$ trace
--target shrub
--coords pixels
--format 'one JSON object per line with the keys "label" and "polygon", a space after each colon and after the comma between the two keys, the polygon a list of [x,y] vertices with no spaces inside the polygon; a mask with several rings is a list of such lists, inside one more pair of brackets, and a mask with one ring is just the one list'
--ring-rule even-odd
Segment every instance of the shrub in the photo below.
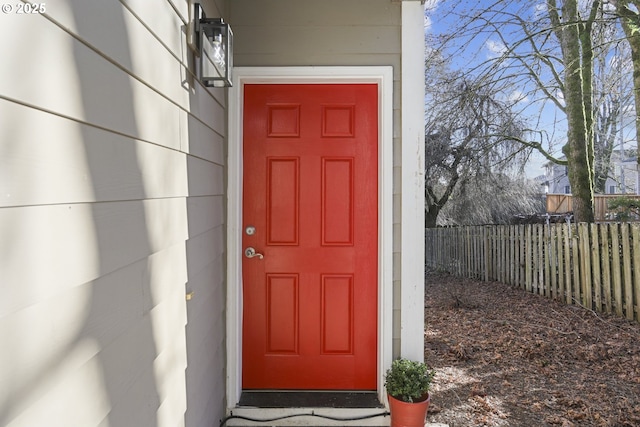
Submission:
{"label": "shrub", "polygon": [[392,367],[386,371],[385,386],[388,393],[395,398],[407,402],[412,402],[419,400],[427,394],[429,390],[436,371],[431,369],[424,363],[400,358],[392,362]]}
{"label": "shrub", "polygon": [[621,221],[627,221],[631,219],[638,219],[640,212],[640,200],[624,196],[620,196],[609,201],[608,206],[609,209],[615,211],[615,219]]}

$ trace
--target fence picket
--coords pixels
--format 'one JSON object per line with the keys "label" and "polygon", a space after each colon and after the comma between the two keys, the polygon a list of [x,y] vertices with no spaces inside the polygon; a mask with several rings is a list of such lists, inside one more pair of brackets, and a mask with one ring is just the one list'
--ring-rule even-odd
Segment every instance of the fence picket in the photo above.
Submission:
{"label": "fence picket", "polygon": [[580,286],[580,290],[582,305],[592,310],[592,286],[591,263],[591,257],[589,233],[588,224],[583,223],[578,225],[579,241],[579,251],[582,253],[579,256],[581,263]]}
{"label": "fence picket", "polygon": [[633,295],[634,309],[633,311],[635,319],[640,319],[640,227],[636,224],[631,224],[631,237],[633,252]]}
{"label": "fence picket", "polygon": [[600,226],[601,236],[601,250],[602,254],[601,258],[602,264],[602,292],[604,297],[605,313],[612,313],[612,296],[611,273],[611,264],[610,259],[611,255],[610,224],[603,224]]}
{"label": "fence picket", "polygon": [[580,277],[581,279],[580,270],[579,243],[578,238],[579,234],[577,228],[574,230],[570,225],[571,237],[571,247],[572,269],[572,278],[569,295],[573,304],[574,300],[578,305],[580,302]]}
{"label": "fence picket", "polygon": [[611,257],[612,275],[613,297],[613,302],[615,313],[620,316],[623,316],[622,293],[621,268],[620,261],[620,249],[619,228],[618,224],[611,224],[610,232],[611,238]]}
{"label": "fence picket", "polygon": [[602,286],[600,264],[601,255],[600,255],[599,232],[599,228],[598,224],[591,224],[590,227],[591,243],[592,241],[591,248],[592,262],[591,262],[593,274],[592,278],[593,282],[592,291],[594,296],[593,302],[597,311],[602,311]]}
{"label": "fence picket", "polygon": [[567,304],[572,304],[571,287],[572,280],[571,263],[571,226],[567,226],[567,227],[563,229],[564,240],[565,264],[565,285],[564,294],[565,300]]}
{"label": "fence picket", "polygon": [[634,299],[634,319],[640,319],[640,229],[639,224],[635,223],[631,227],[633,259]]}
{"label": "fence picket", "polygon": [[504,265],[503,261],[504,245],[503,247],[504,238],[503,233],[504,227],[498,227],[496,231],[497,241],[497,257],[498,269],[496,273],[496,280],[503,282],[504,280]]}
{"label": "fence picket", "polygon": [[532,237],[533,231],[533,227],[527,227],[526,234],[526,241],[525,246],[526,250],[525,257],[525,289],[529,292],[533,291],[532,290],[533,250]]}
{"label": "fence picket", "polygon": [[632,320],[634,317],[633,290],[631,263],[631,258],[629,236],[629,223],[623,223],[619,225],[621,229],[622,251],[623,270],[624,292],[623,300],[624,302],[624,309],[626,318]]}
{"label": "fence picket", "polygon": [[558,299],[564,300],[565,296],[565,291],[564,260],[564,236],[563,232],[564,228],[559,225],[556,225],[557,247],[557,255],[558,277]]}
{"label": "fence picket", "polygon": [[552,271],[551,268],[553,257],[553,252],[551,249],[551,225],[546,225],[543,230],[544,238],[544,282],[545,296],[550,297],[553,293],[553,284],[551,280],[551,275]]}
{"label": "fence picket", "polygon": [[549,240],[549,245],[548,243],[549,251],[548,262],[550,273],[550,280],[548,281],[550,289],[549,297],[553,298],[557,298],[557,253],[556,255],[557,247],[557,239],[556,234],[557,228],[555,224],[551,224],[548,228]]}
{"label": "fence picket", "polygon": [[545,265],[544,260],[544,251],[545,247],[544,242],[544,226],[538,223],[537,228],[537,240],[538,258],[537,281],[538,291],[536,292],[540,295],[545,295],[544,286],[544,269]]}
{"label": "fence picket", "polygon": [[518,285],[521,288],[525,288],[525,267],[526,263],[525,252],[525,227],[523,226],[518,227],[519,249],[518,272],[519,276]]}

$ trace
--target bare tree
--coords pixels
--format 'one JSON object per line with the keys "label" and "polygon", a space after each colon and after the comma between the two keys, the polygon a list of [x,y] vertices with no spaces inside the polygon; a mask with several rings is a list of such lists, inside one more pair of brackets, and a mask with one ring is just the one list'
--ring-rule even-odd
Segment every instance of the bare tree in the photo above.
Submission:
{"label": "bare tree", "polygon": [[470,193],[469,188],[489,188],[491,182],[497,189],[504,180],[506,171],[521,170],[526,151],[517,141],[521,136],[522,129],[513,112],[509,101],[501,98],[495,87],[472,81],[459,74],[446,72],[441,63],[435,69],[430,66],[427,81],[427,101],[429,105],[426,115],[426,137],[425,227],[435,227],[438,223],[438,215],[451,200],[452,195],[456,194],[460,197]]}
{"label": "bare tree", "polygon": [[[476,53],[465,64],[464,74],[473,76],[476,81],[485,81],[487,85],[495,85],[498,81],[505,92],[511,88],[512,93],[521,96],[519,119],[527,125],[519,142],[525,146],[536,149],[551,162],[567,165],[573,194],[576,219],[589,222],[593,220],[592,201],[595,183],[603,185],[609,170],[609,161],[618,129],[617,125],[622,106],[622,90],[614,91],[604,85],[608,84],[612,66],[611,49],[615,47],[616,37],[606,32],[615,26],[617,18],[604,12],[603,0],[547,0],[542,4],[514,0],[494,2],[472,10],[450,2],[448,13],[463,24],[453,33],[440,35],[430,41],[459,58],[465,48],[476,49]],[[479,53],[479,48],[492,50],[493,55],[486,58]],[[599,79],[594,78],[595,72],[604,70]],[[566,130],[566,136],[561,136],[561,130]],[[596,164],[596,152],[600,161]]]}
{"label": "bare tree", "polygon": [[491,174],[473,176],[473,185],[460,185],[454,192],[449,203],[444,206],[438,219],[438,225],[471,225],[494,224],[512,224],[515,218],[534,216],[544,211],[544,203],[539,184],[521,175],[506,173],[493,173]]}
{"label": "bare tree", "polygon": [[605,36],[606,40],[594,47],[596,51],[594,65],[595,69],[594,77],[594,191],[597,195],[606,193],[606,181],[612,177],[612,154],[617,151],[621,156],[625,156],[625,142],[623,136],[623,122],[633,102],[633,94],[631,76],[631,60],[627,43],[616,43],[611,40],[620,40],[620,35],[615,32],[620,27],[616,27]]}
{"label": "bare tree", "polygon": [[[640,141],[640,0],[610,0],[607,2],[615,7],[615,11],[620,20],[623,29],[630,47],[633,67],[633,81],[635,105],[635,125],[636,141]],[[637,161],[640,163],[640,156]]]}

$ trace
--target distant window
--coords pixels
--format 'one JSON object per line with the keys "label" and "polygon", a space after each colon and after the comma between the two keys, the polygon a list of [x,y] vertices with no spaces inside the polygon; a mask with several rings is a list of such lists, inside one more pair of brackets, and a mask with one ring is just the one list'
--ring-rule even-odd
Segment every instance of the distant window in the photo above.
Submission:
{"label": "distant window", "polygon": [[564,190],[565,194],[570,194],[571,192],[570,186],[565,186]]}
{"label": "distant window", "polygon": [[613,185],[609,187],[609,194],[616,194],[616,187],[617,186]]}

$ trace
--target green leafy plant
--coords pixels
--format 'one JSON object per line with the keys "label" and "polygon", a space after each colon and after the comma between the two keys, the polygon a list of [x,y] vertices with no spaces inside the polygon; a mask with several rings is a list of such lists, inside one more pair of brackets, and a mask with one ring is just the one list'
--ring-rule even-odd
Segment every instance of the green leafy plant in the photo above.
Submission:
{"label": "green leafy plant", "polygon": [[627,221],[633,219],[637,219],[640,215],[640,201],[639,199],[626,196],[620,196],[609,201],[608,206],[609,209],[614,212],[616,220],[623,221]]}
{"label": "green leafy plant", "polygon": [[391,368],[387,369],[385,380],[385,386],[389,394],[396,399],[406,402],[412,402],[417,401],[424,397],[428,393],[435,374],[435,370],[430,369],[426,363],[401,358],[393,361]]}

